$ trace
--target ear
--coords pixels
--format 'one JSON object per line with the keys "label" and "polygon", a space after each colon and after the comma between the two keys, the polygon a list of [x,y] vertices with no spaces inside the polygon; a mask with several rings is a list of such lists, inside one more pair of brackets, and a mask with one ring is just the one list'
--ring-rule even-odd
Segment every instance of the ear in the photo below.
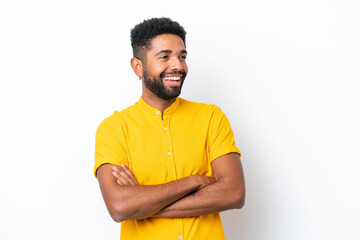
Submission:
{"label": "ear", "polygon": [[136,58],[132,58],[130,63],[133,70],[136,75],[140,78],[144,77],[142,76],[143,72],[143,66],[141,60],[140,60]]}

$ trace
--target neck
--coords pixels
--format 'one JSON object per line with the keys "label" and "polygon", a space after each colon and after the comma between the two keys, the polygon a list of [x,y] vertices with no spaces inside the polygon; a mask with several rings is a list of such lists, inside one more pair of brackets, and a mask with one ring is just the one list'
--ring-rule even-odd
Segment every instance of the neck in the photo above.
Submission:
{"label": "neck", "polygon": [[176,97],[169,100],[165,100],[158,97],[152,93],[150,93],[147,91],[143,91],[142,95],[142,99],[149,105],[161,111],[162,113],[176,101]]}

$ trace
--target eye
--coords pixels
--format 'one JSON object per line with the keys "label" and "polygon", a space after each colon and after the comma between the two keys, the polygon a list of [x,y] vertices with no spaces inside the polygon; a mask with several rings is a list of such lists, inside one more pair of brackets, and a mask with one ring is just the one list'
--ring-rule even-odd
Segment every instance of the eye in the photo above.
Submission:
{"label": "eye", "polygon": [[161,58],[159,59],[166,60],[168,59],[168,55],[163,55],[159,57]]}
{"label": "eye", "polygon": [[182,56],[180,56],[181,61],[182,60],[186,60],[186,57],[188,56],[184,55]]}

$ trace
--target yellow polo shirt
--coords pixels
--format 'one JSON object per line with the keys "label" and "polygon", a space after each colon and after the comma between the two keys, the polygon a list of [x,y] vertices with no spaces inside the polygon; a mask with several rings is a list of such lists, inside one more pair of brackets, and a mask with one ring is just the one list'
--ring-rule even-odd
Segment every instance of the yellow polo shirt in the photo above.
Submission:
{"label": "yellow polo shirt", "polygon": [[[218,106],[192,102],[179,98],[164,112],[163,117],[159,110],[150,106],[141,98],[138,102],[122,111],[115,111],[113,115],[102,121],[96,133],[95,154],[95,177],[97,168],[103,164],[108,163],[119,165],[124,162],[134,174],[140,184],[147,185],[161,184],[192,175],[201,175],[212,176],[211,162],[222,155],[232,152],[240,153],[234,142],[234,136],[228,120]],[[218,240],[225,239],[219,213],[183,218],[149,218],[142,220],[129,220],[121,222],[121,240]]]}

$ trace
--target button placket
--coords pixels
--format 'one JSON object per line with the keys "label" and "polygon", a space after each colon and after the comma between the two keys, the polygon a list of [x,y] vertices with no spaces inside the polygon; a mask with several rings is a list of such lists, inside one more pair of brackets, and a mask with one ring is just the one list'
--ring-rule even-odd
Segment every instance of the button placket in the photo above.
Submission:
{"label": "button placket", "polygon": [[[164,155],[167,160],[165,164],[169,167],[168,169],[168,173],[170,177],[174,180],[178,179],[177,168],[176,170],[175,154],[173,151],[173,145],[171,137],[171,130],[170,126],[172,117],[173,117],[172,113],[167,112],[165,111],[163,115],[163,124],[162,126],[163,130],[162,130],[164,138],[164,145],[165,155]],[[181,240],[183,240],[184,239],[183,220],[182,218],[179,218],[175,220],[175,233],[174,240],[175,238]]]}
{"label": "button placket", "polygon": [[169,157],[171,157],[172,154],[171,153],[172,148],[170,139],[169,135],[169,131],[166,130],[168,129],[167,127],[168,121],[169,119],[167,114],[164,114],[163,119],[163,127],[164,133],[163,131],[164,135],[165,139],[164,138],[165,142],[165,144],[166,148],[165,146],[166,155]]}
{"label": "button placket", "polygon": [[184,239],[184,229],[183,222],[183,218],[178,218],[180,219],[177,219],[176,223],[177,227],[176,225],[177,229],[177,239]]}
{"label": "button placket", "polygon": [[171,137],[170,124],[171,114],[170,114],[165,111],[164,115],[163,116],[163,125],[162,125],[164,140],[164,156],[166,157],[168,166],[169,166],[169,174],[172,176],[171,179],[176,180],[177,178],[176,167],[174,163],[174,156],[172,142]]}

